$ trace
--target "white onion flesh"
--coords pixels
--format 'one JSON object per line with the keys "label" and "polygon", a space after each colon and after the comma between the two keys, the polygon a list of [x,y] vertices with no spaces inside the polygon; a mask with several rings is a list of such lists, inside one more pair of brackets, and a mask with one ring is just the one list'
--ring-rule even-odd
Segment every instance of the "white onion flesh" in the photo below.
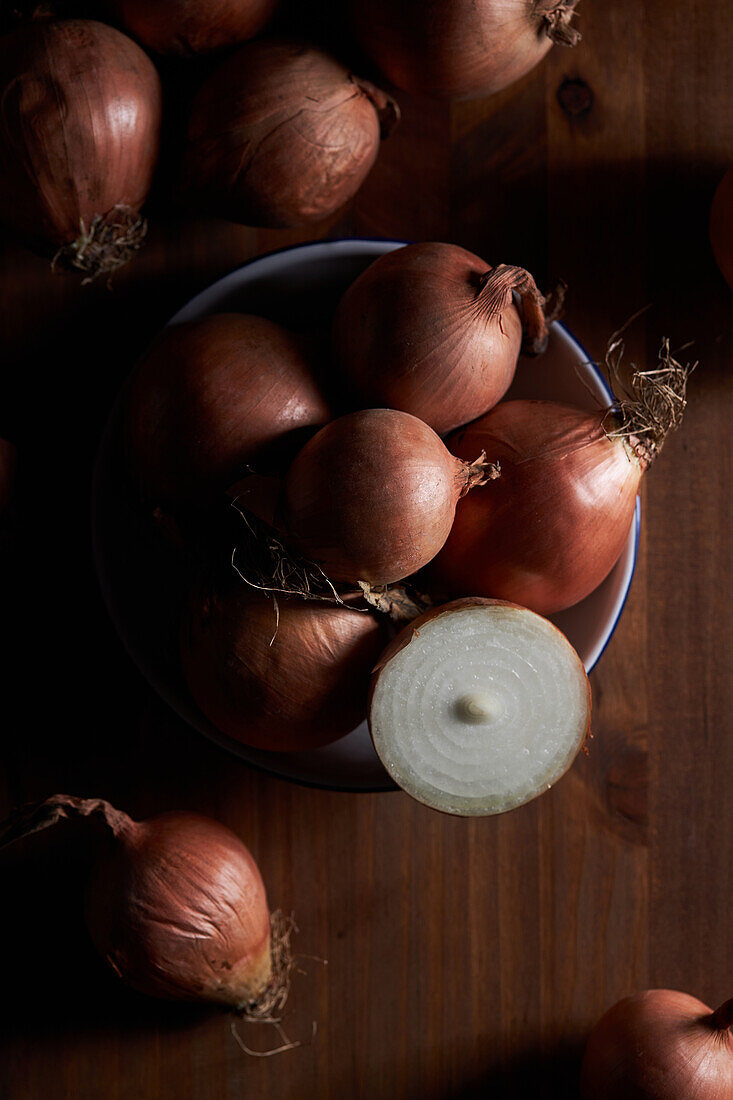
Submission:
{"label": "white onion flesh", "polygon": [[544,618],[524,608],[488,601],[460,601],[409,626],[411,641],[383,661],[374,677],[370,710],[370,728],[376,751],[394,781],[417,800],[447,813],[468,816],[496,814],[518,807],[548,789],[568,769],[590,729],[590,691],[583,664],[565,636]]}

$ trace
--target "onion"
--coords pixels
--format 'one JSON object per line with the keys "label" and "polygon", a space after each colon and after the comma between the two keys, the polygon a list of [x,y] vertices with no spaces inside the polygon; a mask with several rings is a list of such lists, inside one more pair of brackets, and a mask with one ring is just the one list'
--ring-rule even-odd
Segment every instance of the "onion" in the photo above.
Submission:
{"label": "onion", "polygon": [[0,39],[0,91],[3,107],[0,116],[0,218],[7,227],[35,245],[57,249],[54,263],[84,272],[88,278],[111,272],[129,260],[141,244],[147,227],[139,212],[151,185],[158,152],[161,111],[161,89],[156,70],[144,52],[121,32],[94,21],[37,22]]}
{"label": "onion", "polygon": [[276,463],[288,458],[302,442],[303,431],[328,421],[330,411],[314,379],[302,340],[267,319],[241,314],[220,314],[167,328],[145,356],[131,379],[126,403],[127,445],[132,470],[146,498],[156,504],[171,507],[201,500],[210,492],[230,486],[250,462]]}
{"label": "onion", "polygon": [[369,676],[385,641],[382,625],[369,613],[347,607],[296,599],[274,600],[237,582],[209,592],[196,588],[182,626],[181,647],[183,668],[192,695],[205,716],[223,733],[250,746],[273,751],[301,751],[325,745],[347,734],[365,718]]}
{"label": "onion", "polygon": [[300,225],[321,220],[338,209],[356,193],[375,161],[381,136],[388,135],[400,115],[393,100],[322,51],[292,42],[264,40],[246,45],[219,67],[201,88],[193,104],[184,163],[182,187],[194,203],[209,212],[246,224],[279,227]]}
{"label": "onion", "polygon": [[575,45],[581,37],[571,24],[577,0],[399,0],[350,0],[355,29],[362,46],[393,84],[410,92],[441,97],[458,97],[494,93],[513,83],[530,71],[550,49],[553,42],[568,46]]}
{"label": "onion", "polygon": [[0,846],[68,819],[82,818],[99,827],[104,839],[94,864],[87,891],[87,923],[95,946],[121,979],[134,988],[155,997],[216,1002],[257,1015],[258,1008],[268,1009],[282,995],[281,942],[273,938],[264,885],[254,859],[243,843],[228,828],[206,817],[186,812],[167,813],[138,823],[103,800],[56,795],[42,803],[25,809],[0,828]]}
{"label": "onion", "polygon": [[512,298],[513,289],[521,293],[529,348],[537,353],[545,348],[547,333],[542,298],[531,276],[521,268],[502,265],[493,269],[479,257],[453,244],[417,243],[386,254],[372,263],[347,291],[338,308],[334,328],[336,356],[346,376],[365,405],[382,405],[408,412],[426,421],[437,433],[445,433],[483,414],[499,401],[511,384],[522,342],[522,320]]}
{"label": "onion", "polygon": [[430,427],[410,414],[388,409],[372,409],[349,414],[329,423],[301,449],[286,476],[284,496],[284,525],[300,553],[319,564],[332,581],[365,582],[375,585],[389,584],[407,577],[432,560],[449,535],[458,499],[493,473],[477,450],[472,463],[455,459]]}
{"label": "onion", "polygon": [[733,290],[733,167],[731,167],[721,181],[716,191],[711,209],[710,228],[711,241],[716,260],[721,271],[729,285]]}
{"label": "onion", "polygon": [[733,1093],[733,1046],[729,1029],[733,1023],[733,1000],[728,1000],[714,1012],[698,999],[684,993],[663,989],[645,991],[620,1001],[604,1015],[591,1034],[582,1067],[581,1088],[583,1100],[729,1100]]}
{"label": "onion", "polygon": [[276,0],[177,0],[111,0],[112,9],[130,33],[146,47],[159,53],[183,55],[200,54],[235,45],[257,34],[270,19],[277,6]]}
{"label": "onion", "polygon": [[375,748],[390,776],[412,797],[436,809],[456,815],[475,816],[501,813],[523,804],[551,787],[568,769],[589,732],[591,700],[589,683],[581,661],[563,634],[549,622],[525,608],[498,601],[470,597],[430,610],[409,624],[386,649],[374,673],[370,692],[369,725]]}
{"label": "onion", "polygon": [[449,539],[433,566],[435,579],[451,596],[474,594],[512,600],[545,615],[569,607],[584,598],[604,580],[620,556],[633,521],[637,491],[642,476],[660,450],[667,432],[680,424],[685,402],[687,371],[671,359],[666,341],[662,351],[666,367],[634,375],[636,399],[622,402],[618,409],[593,413],[565,405],[541,401],[512,401],[500,404],[484,417],[451,437],[447,443],[461,459],[482,449],[501,468],[501,478],[479,489],[459,505]]}

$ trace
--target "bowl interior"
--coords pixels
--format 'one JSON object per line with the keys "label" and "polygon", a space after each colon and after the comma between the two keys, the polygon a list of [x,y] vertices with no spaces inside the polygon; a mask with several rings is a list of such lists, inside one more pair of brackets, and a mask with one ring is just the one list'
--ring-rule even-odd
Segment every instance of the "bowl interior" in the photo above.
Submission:
{"label": "bowl interior", "polygon": [[[93,496],[94,557],[104,598],[127,651],[154,688],[188,723],[247,762],[291,780],[334,789],[385,790],[394,788],[373,749],[365,722],[337,743],[305,753],[281,754],[250,749],[220,733],[201,713],[189,695],[178,661],[178,622],[188,583],[141,520],[127,493],[120,443],[120,404],[119,399],[106,426],[96,463]],[[401,246],[401,241],[342,240],[299,246],[257,259],[213,284],[183,307],[169,323],[176,324],[214,312],[235,311],[256,313],[298,329],[327,324],[343,291],[377,256]],[[509,396],[553,399],[592,409],[608,405],[611,395],[603,377],[582,347],[562,324],[553,324],[547,353],[537,360],[521,359]],[[596,664],[618,621],[630,586],[636,558],[640,517],[638,501],[635,520],[617,565],[607,579],[582,602],[552,618],[575,646],[588,671]]]}

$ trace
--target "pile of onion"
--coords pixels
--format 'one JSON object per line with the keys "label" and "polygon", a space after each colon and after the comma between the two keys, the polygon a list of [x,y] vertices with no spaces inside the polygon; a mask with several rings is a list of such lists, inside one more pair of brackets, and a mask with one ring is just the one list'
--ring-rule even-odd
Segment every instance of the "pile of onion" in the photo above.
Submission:
{"label": "pile of onion", "polygon": [[383,625],[370,612],[324,602],[277,598],[277,603],[269,596],[251,589],[235,577],[227,585],[195,588],[183,621],[181,635],[182,665],[192,696],[205,716],[223,733],[253,748],[279,752],[301,751],[323,746],[347,734],[365,718],[369,676],[386,641]]}
{"label": "pile of onion", "polygon": [[730,1032],[733,1021],[733,1000],[728,1000],[714,1011],[696,998],[685,993],[655,988],[619,1001],[606,1013],[591,1033],[582,1067],[581,1092],[583,1100],[728,1100],[733,1094],[733,1043]]}
{"label": "pile of onion", "polygon": [[278,0],[201,0],[193,3],[189,0],[109,0],[112,12],[132,35],[147,48],[162,54],[188,55],[205,53],[233,46],[254,36],[266,25],[276,9]]}
{"label": "pile of onion", "polygon": [[338,61],[318,49],[286,41],[262,40],[247,44],[225,61],[202,86],[193,103],[184,160],[182,189],[190,202],[203,210],[244,224],[279,227],[294,226],[319,221],[339,209],[357,192],[376,159],[380,139],[389,133],[400,116],[395,102],[373,85],[355,76]]}
{"label": "pile of onion", "polygon": [[468,462],[454,457],[429,425],[409,414],[391,409],[369,409],[341,417],[322,428],[296,456],[285,478],[283,518],[284,529],[299,553],[318,564],[332,581],[386,585],[410,576],[433,559],[448,538],[459,499],[495,473],[478,450]]}
{"label": "pile of onion", "polygon": [[501,476],[459,503],[450,536],[432,568],[437,585],[450,595],[482,595],[514,601],[546,615],[578,603],[602,582],[618,560],[632,524],[639,482],[661,448],[668,430],[679,425],[684,407],[687,372],[671,359],[666,343],[663,347],[664,369],[635,374],[636,398],[596,413],[552,402],[520,400],[503,403],[447,440],[452,451],[461,459],[482,451],[501,467]]}
{"label": "pile of onion", "polygon": [[354,26],[360,43],[392,83],[410,92],[439,97],[463,97],[497,92],[518,80],[538,64],[554,43],[572,46],[581,38],[571,23],[577,0],[399,0],[350,0]]}
{"label": "pile of onion", "polygon": [[[484,414],[502,398],[512,382],[524,335],[524,349],[538,354],[546,346],[547,330],[542,298],[531,275],[520,268],[503,265],[494,268],[466,249],[444,243],[418,243],[384,254],[350,285],[337,310],[334,327],[335,353],[344,375],[365,406],[382,405],[417,415],[442,435]],[[522,313],[513,303],[513,291],[522,299]]]}
{"label": "pile of onion", "polygon": [[87,889],[86,910],[88,927],[97,950],[124,982],[141,992],[156,997],[220,1003],[253,1016],[267,1015],[285,999],[289,965],[276,921],[271,924],[264,885],[252,855],[235,834],[214,820],[191,812],[170,812],[138,823],[103,800],[56,795],[42,803],[25,808],[0,827],[0,847],[68,819],[83,819],[99,844]]}
{"label": "pile of onion", "polygon": [[0,116],[0,221],[34,246],[55,251],[55,263],[81,271],[89,278],[110,273],[133,257],[144,237],[146,226],[139,212],[150,188],[158,154],[161,113],[161,88],[155,67],[140,47],[115,29],[91,20],[37,22],[0,38],[0,93],[4,107]]}
{"label": "pile of onion", "polygon": [[733,167],[731,167],[721,181],[715,193],[711,210],[710,227],[710,237],[717,264],[729,285],[733,290]]}
{"label": "pile of onion", "polygon": [[591,692],[582,662],[563,634],[550,622],[525,608],[499,601],[475,598],[461,600],[430,610],[405,627],[382,655],[372,678],[368,721],[375,749],[389,774],[404,791],[430,807],[455,815],[478,816],[501,813],[528,802],[552,786],[570,766],[590,731]]}
{"label": "pile of onion", "polygon": [[310,359],[303,341],[270,320],[243,314],[217,314],[167,328],[144,356],[130,382],[126,400],[126,441],[132,470],[145,498],[154,505],[173,508],[200,500],[213,491],[225,489],[238,478],[249,463],[258,462],[276,467],[292,456],[302,442],[302,433],[326,423],[331,413],[314,379]]}

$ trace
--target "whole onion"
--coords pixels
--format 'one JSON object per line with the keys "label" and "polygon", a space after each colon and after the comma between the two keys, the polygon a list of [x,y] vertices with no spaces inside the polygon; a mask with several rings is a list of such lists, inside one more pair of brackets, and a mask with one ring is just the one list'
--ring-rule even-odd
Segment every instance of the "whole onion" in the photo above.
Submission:
{"label": "whole onion", "polygon": [[332,581],[365,582],[374,585],[390,584],[405,578],[432,560],[448,538],[459,498],[493,474],[478,450],[469,462],[453,457],[431,427],[412,415],[391,409],[373,409],[348,414],[328,424],[300,450],[286,476],[284,495],[284,527],[302,555],[318,563]]}
{"label": "whole onion", "polygon": [[147,227],[138,213],[149,191],[158,154],[161,113],[161,89],[156,69],[141,48],[114,28],[93,21],[65,20],[53,22],[38,22],[0,38],[0,221],[35,247],[55,249],[55,263],[82,271],[89,278],[114,270],[131,258],[142,242]]}
{"label": "whole onion", "polygon": [[449,538],[433,566],[435,581],[452,595],[478,595],[510,600],[543,614],[557,612],[583,599],[607,577],[620,555],[632,524],[639,481],[663,445],[667,432],[681,423],[688,371],[671,359],[666,340],[662,350],[663,367],[634,375],[635,399],[622,402],[614,409],[594,413],[552,402],[519,400],[502,403],[479,420],[450,437],[447,444],[460,459],[481,451],[500,466],[502,477],[478,489],[459,504]]}
{"label": "whole onion", "polygon": [[276,9],[278,0],[110,0],[112,11],[130,33],[146,47],[158,53],[183,55],[200,54],[235,45],[256,35],[267,23]]}
{"label": "whole onion", "polygon": [[[531,275],[520,268],[503,265],[493,268],[473,253],[450,243],[416,243],[386,254],[375,260],[347,291],[339,304],[334,327],[335,356],[364,405],[383,405],[417,415],[441,435],[480,416],[498,402],[511,384],[522,342],[524,322],[526,349],[536,353],[544,349],[548,337],[542,298]],[[521,295],[523,317],[513,303],[513,291]]]}
{"label": "whole onion", "polygon": [[370,673],[385,643],[384,627],[369,613],[321,602],[278,598],[277,604],[269,597],[237,581],[208,590],[197,586],[182,624],[181,647],[183,669],[193,698],[207,718],[223,733],[252,747],[274,751],[301,751],[325,745],[347,734],[365,718]]}
{"label": "whole onion", "polygon": [[731,167],[721,181],[715,193],[711,210],[710,227],[711,242],[717,263],[729,286],[733,289],[733,167]]}
{"label": "whole onion", "polygon": [[714,1012],[700,1000],[685,993],[655,988],[621,1000],[605,1014],[590,1035],[582,1067],[581,1090],[583,1100],[728,1100],[733,1094],[733,1044],[729,1030],[733,1022],[733,1000],[727,1001]]}
{"label": "whole onion", "polygon": [[155,505],[173,507],[201,501],[207,494],[232,484],[250,462],[276,463],[287,459],[302,442],[302,432],[329,420],[329,408],[315,381],[304,342],[272,321],[245,314],[217,314],[167,328],[146,354],[131,379],[126,400],[126,438],[131,469],[145,497]]}
{"label": "whole onion", "polygon": [[96,826],[101,840],[89,880],[86,903],[87,924],[97,950],[123,981],[137,990],[156,997],[216,1002],[256,1014],[258,1004],[267,1005],[282,994],[282,974],[273,971],[270,918],[264,886],[253,856],[235,834],[214,820],[194,813],[171,812],[137,823],[104,800],[55,795],[42,803],[21,810],[0,828],[0,847],[68,819],[84,819],[90,827]]}
{"label": "whole onion", "polygon": [[550,49],[553,42],[568,46],[575,45],[580,36],[571,24],[577,0],[389,0],[349,0],[355,29],[361,45],[393,84],[410,92],[440,97],[459,97],[494,93],[515,82],[532,69]]}
{"label": "whole onion", "polygon": [[220,66],[199,90],[193,105],[184,160],[182,188],[190,201],[206,211],[246,224],[277,227],[301,225],[321,220],[341,207],[357,192],[376,159],[380,138],[389,132],[400,116],[395,102],[368,82],[356,77],[338,61],[318,49],[286,41],[262,40],[245,45]]}

